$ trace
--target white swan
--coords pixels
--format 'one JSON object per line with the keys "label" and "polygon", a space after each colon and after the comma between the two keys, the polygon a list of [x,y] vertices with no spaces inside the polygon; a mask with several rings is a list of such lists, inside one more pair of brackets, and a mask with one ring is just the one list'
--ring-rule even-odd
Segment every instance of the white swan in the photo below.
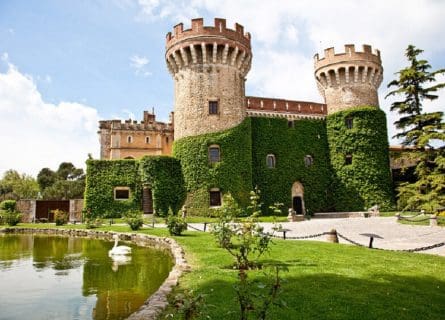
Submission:
{"label": "white swan", "polygon": [[131,254],[131,248],[127,246],[118,246],[117,243],[118,245],[119,236],[117,235],[113,235],[113,237],[115,240],[114,247],[109,251],[109,255],[126,255]]}

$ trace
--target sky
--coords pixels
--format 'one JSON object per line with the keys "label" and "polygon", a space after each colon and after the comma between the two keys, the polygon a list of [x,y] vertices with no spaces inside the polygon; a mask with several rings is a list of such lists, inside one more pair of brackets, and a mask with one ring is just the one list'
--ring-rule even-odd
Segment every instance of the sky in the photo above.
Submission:
{"label": "sky", "polygon": [[[100,147],[97,133],[99,120],[126,119],[141,120],[143,110],[155,110],[157,120],[167,121],[173,105],[173,82],[165,64],[165,35],[180,21],[188,29],[192,18],[203,17],[205,25],[212,25],[215,17],[226,18],[228,28],[238,22],[252,35],[253,67],[247,76],[246,95],[319,102],[323,101],[317,90],[313,74],[313,55],[334,46],[337,52],[343,52],[344,44],[355,44],[359,49],[364,43],[380,50],[384,69],[384,80],[379,90],[380,106],[387,114],[390,143],[394,145],[397,141],[390,138],[396,133],[393,124],[398,115],[389,111],[391,100],[383,98],[389,91],[387,84],[395,78],[395,72],[408,65],[404,52],[409,43],[424,50],[423,58],[429,61],[433,69],[445,68],[445,42],[442,34],[445,29],[445,1],[439,0],[318,0],[188,0],[0,0],[0,177],[8,168],[35,176],[44,166],[56,170],[61,161],[69,161],[82,168],[89,154],[99,158]],[[445,93],[443,89],[438,100],[425,104],[424,111],[445,110]]]}

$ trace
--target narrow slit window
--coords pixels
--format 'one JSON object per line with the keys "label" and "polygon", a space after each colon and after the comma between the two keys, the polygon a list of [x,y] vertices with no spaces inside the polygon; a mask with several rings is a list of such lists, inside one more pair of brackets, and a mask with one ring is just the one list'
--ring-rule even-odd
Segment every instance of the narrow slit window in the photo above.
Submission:
{"label": "narrow slit window", "polygon": [[274,154],[268,154],[266,158],[266,163],[268,168],[275,168],[276,166],[276,159]]}
{"label": "narrow slit window", "polygon": [[145,137],[145,142],[146,144],[150,144],[150,137],[148,136]]}
{"label": "narrow slit window", "polygon": [[210,206],[213,207],[217,207],[221,206],[222,202],[221,201],[221,193],[219,189],[213,189],[209,191],[210,201]]}
{"label": "narrow slit window", "polygon": [[127,138],[127,142],[130,143],[134,142],[133,141],[133,137],[132,136],[128,136]]}
{"label": "narrow slit window", "polygon": [[220,147],[217,145],[211,145],[208,150],[209,162],[211,163],[215,163],[220,162]]}
{"label": "narrow slit window", "polygon": [[345,120],[345,124],[347,129],[352,129],[353,127],[353,118],[349,117],[348,116]]}
{"label": "narrow slit window", "polygon": [[352,163],[352,156],[353,155],[349,154],[345,156],[345,164],[347,165],[351,165]]}
{"label": "narrow slit window", "polygon": [[209,101],[209,114],[217,114],[219,113],[218,106],[218,101]]}

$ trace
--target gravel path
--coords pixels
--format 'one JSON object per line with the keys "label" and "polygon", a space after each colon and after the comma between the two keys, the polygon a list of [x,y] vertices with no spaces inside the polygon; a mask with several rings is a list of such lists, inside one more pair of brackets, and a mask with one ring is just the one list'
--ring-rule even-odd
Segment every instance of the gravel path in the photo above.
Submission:
{"label": "gravel path", "polygon": [[[290,230],[286,232],[286,237],[296,237],[317,234],[335,229],[341,234],[350,239],[366,246],[369,244],[369,237],[362,235],[367,233],[376,234],[382,238],[374,238],[373,247],[377,248],[397,250],[402,250],[411,249],[428,246],[439,243],[445,242],[445,228],[441,227],[420,226],[406,225],[398,223],[395,217],[371,217],[369,218],[349,218],[315,219],[298,222],[293,222],[279,223],[283,228]],[[445,245],[440,247],[422,251],[422,253],[435,254],[445,256]],[[274,224],[268,223],[261,223],[264,227],[266,231],[270,231]],[[328,236],[324,235],[310,240],[325,241]],[[203,224],[190,224],[193,228],[203,229]],[[343,239],[339,238],[340,243],[351,244]],[[282,236],[281,232],[275,234]]]}

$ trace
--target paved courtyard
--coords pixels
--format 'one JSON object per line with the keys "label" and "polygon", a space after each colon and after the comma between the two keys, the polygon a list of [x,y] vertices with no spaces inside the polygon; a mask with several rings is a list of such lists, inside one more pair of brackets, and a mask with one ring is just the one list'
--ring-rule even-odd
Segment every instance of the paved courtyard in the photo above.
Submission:
{"label": "paved courtyard", "polygon": [[[330,231],[332,229],[336,229],[338,233],[358,243],[368,246],[370,238],[361,234],[376,234],[382,238],[374,238],[373,247],[377,248],[397,250],[402,250],[411,249],[428,246],[439,243],[445,242],[445,228],[441,227],[420,226],[406,225],[398,223],[395,217],[371,217],[369,218],[347,218],[325,219],[315,219],[298,222],[290,222],[280,223],[283,229],[289,229],[286,233],[286,237],[296,237],[312,235]],[[435,254],[445,256],[445,245],[434,249],[422,251],[422,253]],[[308,239],[318,241],[327,241],[327,236],[324,235],[319,237]],[[273,224],[269,223],[262,223],[266,231],[271,231]],[[203,230],[203,224],[190,224],[190,226]],[[339,243],[351,244],[350,243],[339,237]],[[282,236],[281,232],[276,234]]]}

